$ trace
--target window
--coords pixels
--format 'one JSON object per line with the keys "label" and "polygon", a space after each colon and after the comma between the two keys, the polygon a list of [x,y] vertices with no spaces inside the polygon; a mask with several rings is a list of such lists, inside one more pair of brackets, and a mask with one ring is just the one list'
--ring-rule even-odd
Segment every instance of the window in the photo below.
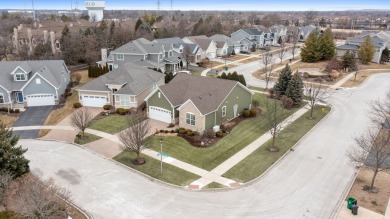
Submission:
{"label": "window", "polygon": [[3,94],[0,94],[0,103],[4,103],[4,98]]}
{"label": "window", "polygon": [[15,76],[15,80],[18,81],[25,81],[26,79],[26,77],[24,73],[17,73]]}
{"label": "window", "polygon": [[222,117],[225,117],[226,115],[226,106],[223,106],[222,109]]}
{"label": "window", "polygon": [[41,84],[41,80],[39,78],[35,80],[36,82],[36,84]]}
{"label": "window", "polygon": [[170,51],[169,54],[169,56],[172,56],[172,51]]}
{"label": "window", "polygon": [[191,113],[186,113],[186,124],[190,125],[195,126],[195,115]]}
{"label": "window", "polygon": [[117,60],[124,60],[124,54],[117,54]]}
{"label": "window", "polygon": [[163,59],[163,54],[160,54],[160,59]]}
{"label": "window", "polygon": [[135,103],[136,101],[135,96],[130,96],[130,101],[131,103]]}
{"label": "window", "polygon": [[56,44],[55,44],[57,49],[60,49],[60,45],[57,41]]}
{"label": "window", "polygon": [[157,83],[154,83],[152,87],[152,91],[156,90],[158,86]]}
{"label": "window", "polygon": [[130,100],[128,96],[120,96],[120,105],[123,106],[129,106],[130,104]]}
{"label": "window", "polygon": [[158,98],[161,98],[161,94],[162,93],[158,92]]}
{"label": "window", "polygon": [[183,53],[183,49],[178,50],[181,52],[179,53]]}

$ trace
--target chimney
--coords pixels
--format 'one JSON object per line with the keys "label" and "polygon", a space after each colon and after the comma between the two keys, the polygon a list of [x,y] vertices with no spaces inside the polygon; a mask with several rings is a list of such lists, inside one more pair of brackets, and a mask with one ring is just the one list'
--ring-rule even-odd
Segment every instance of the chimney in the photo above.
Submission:
{"label": "chimney", "polygon": [[13,40],[14,48],[18,50],[19,50],[19,43],[18,32],[18,28],[16,27],[14,27],[14,42]]}
{"label": "chimney", "polygon": [[43,31],[44,39],[44,44],[47,44],[48,42],[48,31],[46,30]]}
{"label": "chimney", "polygon": [[32,52],[33,51],[32,38],[32,32],[30,28],[28,28],[27,31],[28,43],[29,47],[29,51]]}
{"label": "chimney", "polygon": [[50,41],[53,55],[54,54],[56,54],[55,38],[55,36],[54,31],[50,31]]}
{"label": "chimney", "polygon": [[105,66],[107,62],[107,49],[106,48],[102,48],[101,51],[101,56],[102,66]]}

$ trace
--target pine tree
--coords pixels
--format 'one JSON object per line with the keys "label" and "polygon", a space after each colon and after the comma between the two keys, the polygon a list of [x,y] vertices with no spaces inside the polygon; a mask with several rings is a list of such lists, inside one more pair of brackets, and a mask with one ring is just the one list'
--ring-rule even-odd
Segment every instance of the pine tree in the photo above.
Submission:
{"label": "pine tree", "polygon": [[138,18],[135,25],[135,30],[136,32],[143,23],[141,19],[139,18]]}
{"label": "pine tree", "polygon": [[365,39],[363,43],[360,44],[360,47],[358,53],[360,57],[363,64],[367,64],[369,62],[373,59],[375,53],[375,49],[372,43],[372,40],[370,36],[368,35]]}
{"label": "pine tree", "polygon": [[236,54],[234,47],[231,53],[231,55],[236,55]]}
{"label": "pine tree", "polygon": [[301,50],[301,57],[302,61],[307,62],[316,62],[320,60],[322,56],[320,52],[319,51],[319,45],[318,32],[316,31],[312,31],[307,38],[304,46]]}
{"label": "pine tree", "polygon": [[279,99],[282,96],[286,95],[286,92],[290,81],[292,77],[292,73],[290,68],[288,64],[286,66],[281,72],[279,76],[278,81],[274,86],[274,89]]}
{"label": "pine tree", "polygon": [[92,72],[92,68],[89,64],[88,69],[88,78],[91,78]]}
{"label": "pine tree", "polygon": [[388,62],[389,62],[390,52],[388,48],[386,46],[385,48],[382,52],[381,57],[381,63]]}
{"label": "pine tree", "polygon": [[294,74],[288,85],[286,93],[286,96],[290,98],[294,101],[294,105],[298,105],[302,102],[303,94],[303,83],[302,79],[298,73],[298,72]]}
{"label": "pine tree", "polygon": [[246,86],[246,81],[244,76],[242,75],[238,75],[238,79],[240,80],[238,80],[242,85]]}
{"label": "pine tree", "polygon": [[17,147],[17,142],[18,144],[19,137],[13,134],[12,130],[6,128],[5,124],[0,123],[0,174],[6,171],[11,173],[15,177],[19,176],[29,171],[29,161],[22,155],[28,150],[21,147],[22,146]]}
{"label": "pine tree", "polygon": [[237,72],[236,71],[231,74],[231,79],[230,80],[240,81],[239,80],[239,76]]}
{"label": "pine tree", "polygon": [[352,69],[355,64],[355,57],[354,53],[348,50],[341,58],[342,59],[341,63],[343,68],[346,69]]}
{"label": "pine tree", "polygon": [[220,77],[222,79],[227,79],[227,76],[225,72],[223,72]]}
{"label": "pine tree", "polygon": [[319,37],[318,41],[319,45],[318,52],[322,55],[321,60],[329,60],[333,58],[336,54],[335,55],[336,47],[334,42],[334,38],[332,32],[328,27]]}

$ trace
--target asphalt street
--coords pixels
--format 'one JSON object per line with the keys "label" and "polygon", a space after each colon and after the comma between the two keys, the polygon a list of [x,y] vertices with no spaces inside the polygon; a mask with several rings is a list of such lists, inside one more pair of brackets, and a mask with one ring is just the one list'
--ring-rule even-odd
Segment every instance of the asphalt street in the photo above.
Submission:
{"label": "asphalt street", "polygon": [[20,140],[21,144],[29,149],[26,155],[31,161],[31,171],[35,174],[45,178],[52,177],[60,185],[67,188],[71,191],[74,202],[91,213],[97,218],[289,218],[329,218],[333,216],[338,205],[355,172],[355,167],[346,156],[346,152],[354,146],[353,137],[362,132],[370,126],[367,114],[369,101],[382,96],[390,87],[390,73],[376,75],[358,88],[335,91],[329,101],[333,109],[329,116],[302,140],[297,148],[291,152],[277,165],[263,177],[251,185],[237,189],[220,192],[194,192],[168,187],[152,181],[128,169],[89,151],[70,144],[50,142],[43,142],[35,140]]}

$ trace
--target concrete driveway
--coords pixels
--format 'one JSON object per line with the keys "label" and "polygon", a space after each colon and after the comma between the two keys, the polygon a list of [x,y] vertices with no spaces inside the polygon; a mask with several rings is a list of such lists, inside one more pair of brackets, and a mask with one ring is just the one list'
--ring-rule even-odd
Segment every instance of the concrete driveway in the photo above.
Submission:
{"label": "concrete driveway", "polygon": [[31,169],[34,174],[45,177],[53,177],[58,184],[67,188],[72,192],[74,202],[93,214],[97,218],[127,218],[288,218],[331,218],[336,216],[337,209],[355,173],[355,167],[346,156],[346,152],[354,146],[353,137],[369,128],[369,121],[366,116],[368,107],[368,102],[379,97],[390,88],[390,74],[381,74],[373,77],[357,89],[337,90],[330,101],[333,107],[332,111],[326,119],[303,139],[295,151],[289,153],[283,160],[260,179],[249,186],[230,191],[216,192],[192,192],[169,187],[153,182],[130,170],[114,163],[107,159],[83,149],[65,143],[43,142],[35,140],[22,140],[21,144],[29,149],[25,157],[31,160]]}
{"label": "concrete driveway", "polygon": [[[26,126],[32,126],[43,125],[46,119],[50,113],[56,106],[41,106],[37,107],[29,107],[22,113],[18,119],[14,124],[13,127]],[[39,131],[40,130],[29,130],[27,131],[15,131],[14,134],[19,136],[20,139],[34,139],[38,137]]]}

